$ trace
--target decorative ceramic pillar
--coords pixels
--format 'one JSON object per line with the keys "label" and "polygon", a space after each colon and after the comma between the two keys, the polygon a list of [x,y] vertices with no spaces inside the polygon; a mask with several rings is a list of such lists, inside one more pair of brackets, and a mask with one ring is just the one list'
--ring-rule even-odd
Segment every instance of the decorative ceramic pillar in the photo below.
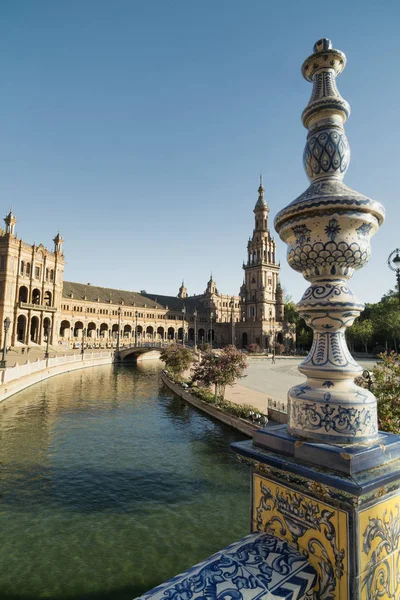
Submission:
{"label": "decorative ceramic pillar", "polygon": [[314,340],[310,353],[298,369],[308,377],[306,383],[290,390],[288,397],[289,432],[304,438],[330,442],[351,443],[374,439],[377,434],[376,399],[371,393],[354,385],[354,378],[362,373],[362,369],[351,356],[346,345],[345,331],[364,308],[363,304],[356,298],[347,285],[355,270],[364,266],[370,257],[370,239],[383,221],[384,209],[379,203],[347,187],[342,181],[350,160],[350,150],[344,129],[344,124],[350,112],[349,104],[340,96],[336,86],[336,76],[342,72],[346,63],[345,54],[333,49],[330,40],[322,39],[315,44],[314,53],[303,63],[302,72],[306,80],[314,82],[311,98],[302,115],[303,124],[309,130],[303,157],[305,168],[311,184],[307,190],[278,214],[275,220],[275,227],[281,238],[288,246],[288,262],[293,269],[300,272],[311,284],[298,305],[299,313],[314,331]]}
{"label": "decorative ceramic pillar", "polygon": [[336,78],[345,67],[347,57],[341,52],[333,49],[330,40],[322,39],[315,44],[313,54],[303,63],[302,72],[306,80],[314,83],[311,98],[301,117],[308,133],[304,156],[305,168],[311,183],[307,190],[276,216],[275,227],[281,238],[288,246],[288,263],[311,283],[298,305],[299,312],[314,331],[312,350],[298,368],[307,378],[306,382],[291,389],[288,394],[288,425],[276,425],[255,433],[253,440],[232,445],[240,458],[252,467],[252,530],[270,532],[296,546],[317,570],[320,579],[315,591],[317,600],[400,600],[400,436],[378,432],[376,400],[370,392],[355,385],[354,379],[362,370],[348,351],[344,332],[364,308],[347,285],[354,272],[366,264],[370,255],[370,238],[376,233],[384,218],[384,210],[379,203],[349,188],[342,181],[349,164],[350,152],[343,125],[350,114],[350,107],[337,91]]}

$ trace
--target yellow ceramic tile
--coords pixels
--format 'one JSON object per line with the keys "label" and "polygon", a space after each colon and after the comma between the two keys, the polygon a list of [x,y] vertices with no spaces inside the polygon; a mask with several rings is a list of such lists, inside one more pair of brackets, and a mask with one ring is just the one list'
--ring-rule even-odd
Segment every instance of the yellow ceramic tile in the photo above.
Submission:
{"label": "yellow ceramic tile", "polygon": [[394,555],[390,555],[380,562],[375,564],[372,568],[364,572],[360,579],[360,596],[361,600],[369,600],[372,598],[379,598],[379,600],[398,600],[400,590],[396,581],[394,565],[395,562]]}
{"label": "yellow ceramic tile", "polygon": [[365,510],[360,512],[358,517],[359,523],[360,573],[362,573],[383,560],[385,557],[398,550],[400,545],[400,494],[390,499],[381,501]]}
{"label": "yellow ceramic tile", "polygon": [[[324,591],[323,597],[328,597],[330,592],[336,600],[346,599],[348,586],[347,577],[344,573],[348,571],[347,558],[347,519],[346,514],[327,504],[316,500],[310,496],[293,490],[288,486],[279,484],[267,478],[254,474],[253,516],[254,528],[259,531],[265,531],[272,532],[280,538],[295,544],[308,559],[320,575],[321,592]],[[346,540],[343,545],[339,545],[339,521],[342,534],[341,539]]]}

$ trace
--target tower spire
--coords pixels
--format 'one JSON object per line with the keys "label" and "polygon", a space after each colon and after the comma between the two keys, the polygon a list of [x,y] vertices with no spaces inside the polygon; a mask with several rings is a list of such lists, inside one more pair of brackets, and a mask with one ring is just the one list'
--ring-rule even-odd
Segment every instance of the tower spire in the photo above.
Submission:
{"label": "tower spire", "polygon": [[12,235],[14,235],[15,225],[17,221],[17,220],[14,215],[12,210],[12,206],[11,205],[9,214],[4,218],[4,221],[6,225],[6,233]]}
{"label": "tower spire", "polygon": [[258,199],[254,209],[254,212],[261,210],[269,210],[264,196],[264,190],[262,177],[262,173],[260,173],[260,184],[258,190]]}

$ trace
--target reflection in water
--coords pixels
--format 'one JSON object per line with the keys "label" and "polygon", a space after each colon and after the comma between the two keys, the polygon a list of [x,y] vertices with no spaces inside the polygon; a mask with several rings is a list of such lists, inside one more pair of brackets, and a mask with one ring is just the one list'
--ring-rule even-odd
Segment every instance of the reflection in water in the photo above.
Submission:
{"label": "reflection in water", "polygon": [[229,450],[229,443],[241,438],[238,434],[210,420],[171,395],[159,382],[160,363],[144,362],[138,368],[131,365],[105,366],[62,375],[38,384],[0,404],[0,529],[2,533],[0,552],[0,596],[1,600],[72,599],[115,600],[132,598],[246,534],[248,530],[248,472]]}

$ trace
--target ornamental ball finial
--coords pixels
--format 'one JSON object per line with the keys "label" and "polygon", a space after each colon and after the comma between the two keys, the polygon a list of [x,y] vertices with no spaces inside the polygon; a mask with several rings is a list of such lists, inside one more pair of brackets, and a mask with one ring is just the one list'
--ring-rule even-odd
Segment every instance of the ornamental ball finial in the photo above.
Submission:
{"label": "ornamental ball finial", "polygon": [[327,51],[332,49],[332,41],[327,38],[324,38],[320,39],[314,44],[313,49],[314,53],[319,52]]}

